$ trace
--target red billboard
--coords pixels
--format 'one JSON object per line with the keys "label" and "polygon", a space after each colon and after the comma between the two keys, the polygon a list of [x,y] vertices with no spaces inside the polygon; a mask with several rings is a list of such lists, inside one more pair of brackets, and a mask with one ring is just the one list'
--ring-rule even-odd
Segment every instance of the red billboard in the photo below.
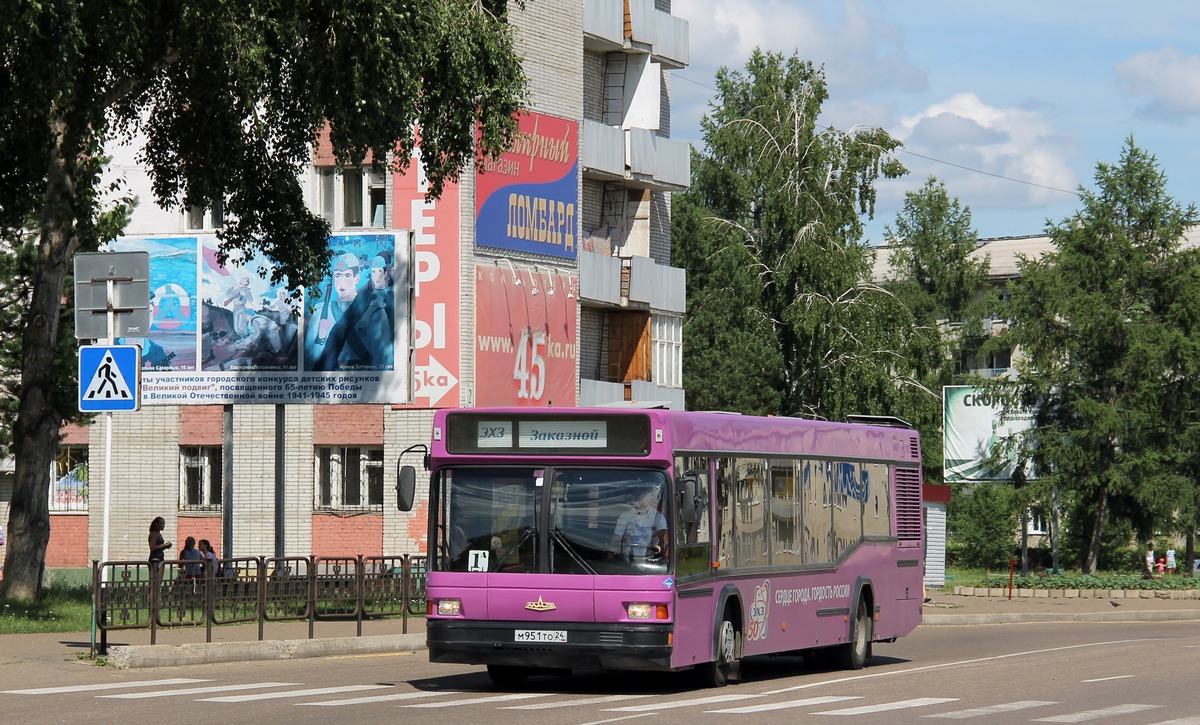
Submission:
{"label": "red billboard", "polygon": [[440,200],[426,201],[425,196],[428,186],[419,158],[415,158],[405,175],[394,174],[395,227],[412,229],[415,237],[413,264],[415,306],[412,323],[415,339],[413,367],[414,389],[414,404],[421,407],[457,407],[460,403],[460,336],[459,297],[460,293],[459,232],[460,189],[456,183],[446,182]]}
{"label": "red billboard", "polygon": [[497,264],[481,264],[476,266],[476,406],[574,407],[577,403],[577,276],[544,267],[516,267],[502,260]]}

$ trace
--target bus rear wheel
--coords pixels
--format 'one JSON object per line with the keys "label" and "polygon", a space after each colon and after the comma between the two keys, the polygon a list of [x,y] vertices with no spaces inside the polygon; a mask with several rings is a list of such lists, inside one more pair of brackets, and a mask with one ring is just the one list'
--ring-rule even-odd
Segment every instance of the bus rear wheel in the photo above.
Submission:
{"label": "bus rear wheel", "polygon": [[524,685],[530,674],[527,668],[517,666],[497,665],[487,665],[487,670],[489,677],[494,685],[501,688],[516,688]]}
{"label": "bus rear wheel", "polygon": [[868,612],[867,602],[860,598],[851,626],[850,641],[838,648],[838,659],[841,666],[846,669],[858,670],[863,668],[870,654],[870,648],[873,635],[873,621]]}
{"label": "bus rear wheel", "polygon": [[728,684],[731,674],[736,676],[740,655],[740,634],[730,619],[726,618],[722,620],[717,633],[717,653],[716,660],[705,664],[702,668],[702,677],[705,684],[712,687],[723,687]]}

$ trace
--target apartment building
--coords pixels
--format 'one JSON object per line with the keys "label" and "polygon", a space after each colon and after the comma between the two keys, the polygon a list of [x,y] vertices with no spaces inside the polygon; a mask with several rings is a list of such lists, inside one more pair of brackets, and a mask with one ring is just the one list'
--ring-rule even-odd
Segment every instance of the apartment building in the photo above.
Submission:
{"label": "apartment building", "polygon": [[[208,538],[223,556],[320,556],[425,553],[427,504],[407,513],[397,512],[392,487],[403,452],[430,439],[434,409],[459,406],[570,406],[653,403],[683,408],[681,344],[686,281],[682,270],[671,266],[670,198],[690,183],[690,146],[670,138],[670,72],[688,65],[688,21],[671,14],[670,0],[539,0],[510,8],[532,94],[517,144],[501,158],[466,173],[436,201],[427,202],[418,158],[406,175],[335,166],[326,144],[317,143],[307,178],[310,206],[332,222],[334,261],[319,298],[299,320],[286,314],[287,291],[271,285],[259,259],[217,261],[215,233],[223,223],[221,208],[168,211],[149,204],[149,182],[132,146],[113,149],[113,169],[143,201],[114,251],[149,251],[152,327],[143,344],[140,411],[111,413],[111,455],[105,456],[105,415],[89,427],[68,427],[50,480],[51,534],[47,566],[80,566],[100,557],[106,541],[109,560],[144,559],[148,524],[157,515],[167,519],[166,539]],[[369,351],[329,350],[335,310],[378,281],[377,303],[391,324],[373,337],[387,344]],[[0,517],[6,518],[12,488],[0,475]],[[101,516],[106,489],[110,512],[107,528]]]}

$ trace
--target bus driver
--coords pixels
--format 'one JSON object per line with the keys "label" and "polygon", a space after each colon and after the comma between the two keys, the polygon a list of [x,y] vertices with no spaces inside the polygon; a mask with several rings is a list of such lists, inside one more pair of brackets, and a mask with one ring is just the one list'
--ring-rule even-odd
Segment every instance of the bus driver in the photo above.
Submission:
{"label": "bus driver", "polygon": [[629,559],[661,558],[665,552],[667,532],[667,523],[665,517],[657,508],[659,493],[657,488],[651,488],[637,495],[632,509],[621,514],[618,519],[612,539],[612,547],[620,546],[621,554]]}

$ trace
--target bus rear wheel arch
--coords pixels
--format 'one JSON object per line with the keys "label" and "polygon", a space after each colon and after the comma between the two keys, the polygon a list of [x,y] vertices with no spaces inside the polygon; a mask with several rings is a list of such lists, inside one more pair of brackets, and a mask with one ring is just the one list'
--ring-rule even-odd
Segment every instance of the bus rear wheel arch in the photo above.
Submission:
{"label": "bus rear wheel arch", "polygon": [[858,670],[863,668],[872,655],[872,643],[874,636],[874,622],[873,613],[874,609],[869,588],[864,588],[859,591],[849,622],[849,630],[848,641],[836,649],[838,664],[845,669]]}

